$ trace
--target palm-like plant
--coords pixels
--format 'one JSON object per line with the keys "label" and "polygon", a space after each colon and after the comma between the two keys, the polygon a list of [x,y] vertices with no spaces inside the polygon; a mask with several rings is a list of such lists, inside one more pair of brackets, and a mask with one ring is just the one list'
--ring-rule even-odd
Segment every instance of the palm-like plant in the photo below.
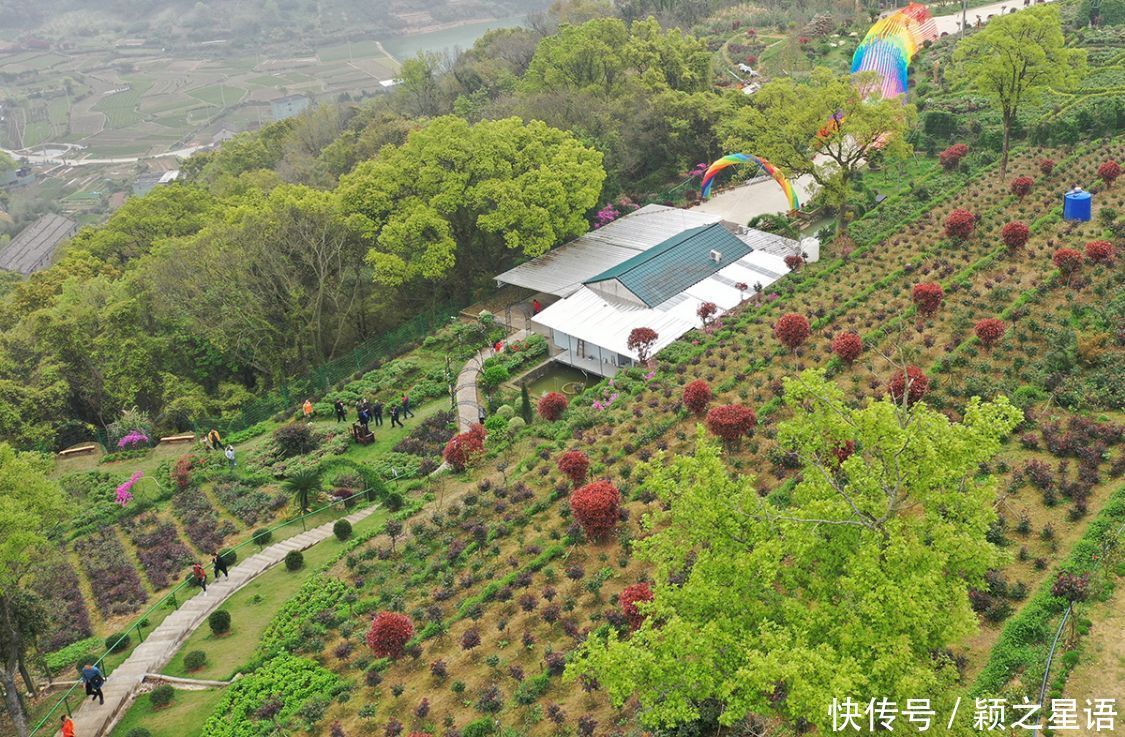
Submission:
{"label": "palm-like plant", "polygon": [[302,513],[308,512],[310,497],[321,488],[321,479],[318,471],[314,469],[304,469],[295,473],[283,482],[283,489],[292,494]]}

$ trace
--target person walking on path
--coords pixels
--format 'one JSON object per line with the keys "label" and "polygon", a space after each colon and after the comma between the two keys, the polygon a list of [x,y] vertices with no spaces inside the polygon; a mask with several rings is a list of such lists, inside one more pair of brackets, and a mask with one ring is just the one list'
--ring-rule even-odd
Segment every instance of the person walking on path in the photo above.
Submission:
{"label": "person walking on path", "polygon": [[217,450],[222,448],[222,443],[221,436],[215,428],[213,428],[208,432],[207,438],[210,444],[210,448]]}
{"label": "person walking on path", "polygon": [[228,445],[225,451],[225,456],[229,463],[229,468],[234,469],[236,465],[235,451],[232,445]]}
{"label": "person walking on path", "polygon": [[303,411],[305,419],[308,423],[312,421],[313,409],[313,405],[310,399],[306,399],[303,405]]}
{"label": "person walking on path", "polygon": [[414,416],[414,414],[410,409],[410,399],[408,394],[404,394],[401,400],[402,414],[404,418],[410,418]]}
{"label": "person walking on path", "polygon": [[207,589],[206,582],[206,572],[202,565],[197,560],[192,566],[192,571],[196,582],[202,589],[205,594]]}
{"label": "person walking on path", "polygon": [[216,551],[212,556],[212,560],[215,580],[217,581],[220,573],[229,579],[227,564],[222,554]]}
{"label": "person walking on path", "polygon": [[85,664],[81,672],[81,677],[84,683],[86,695],[91,696],[91,700],[98,699],[100,705],[104,703],[104,696],[101,688],[105,681],[105,677],[96,665]]}
{"label": "person walking on path", "polygon": [[376,427],[381,427],[383,424],[383,412],[384,406],[382,402],[378,400],[376,400],[373,406],[373,416]]}
{"label": "person walking on path", "polygon": [[337,422],[346,421],[346,411],[345,406],[342,401],[338,399],[334,405],[336,414]]}
{"label": "person walking on path", "polygon": [[478,417],[480,425],[484,425],[486,418],[486,412],[483,406],[478,407]]}
{"label": "person walking on path", "polygon": [[76,737],[74,722],[69,715],[64,714],[61,718],[61,737]]}
{"label": "person walking on path", "polygon": [[390,412],[391,426],[392,428],[396,426],[400,427],[404,427],[404,426],[400,419],[399,405],[391,405]]}

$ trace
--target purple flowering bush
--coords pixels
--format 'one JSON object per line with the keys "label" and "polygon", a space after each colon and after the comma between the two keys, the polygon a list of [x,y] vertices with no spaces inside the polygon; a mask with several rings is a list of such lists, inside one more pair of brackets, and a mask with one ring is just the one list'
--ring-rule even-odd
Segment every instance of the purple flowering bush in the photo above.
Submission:
{"label": "purple flowering bush", "polygon": [[150,512],[127,521],[121,526],[137,550],[137,555],[144,569],[145,575],[156,589],[161,589],[175,582],[183,568],[192,562],[195,556],[181,541],[173,524],[158,518],[155,514]]}
{"label": "purple flowering bush", "polygon": [[174,513],[181,522],[192,545],[199,551],[213,551],[222,547],[225,538],[237,530],[229,520],[220,521],[217,513],[205,495],[197,489],[189,488],[175,494],[172,498],[172,508]]}
{"label": "purple flowering bush", "polygon": [[74,548],[89,581],[99,610],[104,618],[135,612],[148,598],[135,568],[129,559],[121,542],[111,529],[104,529],[75,541]]}
{"label": "purple flowering bush", "polygon": [[87,607],[81,591],[78,575],[70,565],[63,560],[59,560],[36,578],[36,590],[45,600],[54,603],[49,609],[48,628],[39,643],[47,653],[91,636],[92,632]]}

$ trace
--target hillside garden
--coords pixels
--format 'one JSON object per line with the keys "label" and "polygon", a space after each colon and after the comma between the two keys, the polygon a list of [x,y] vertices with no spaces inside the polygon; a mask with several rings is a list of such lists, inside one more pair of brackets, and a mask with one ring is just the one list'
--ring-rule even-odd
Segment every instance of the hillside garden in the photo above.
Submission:
{"label": "hillside garden", "polygon": [[[912,156],[874,156],[847,186],[842,234],[827,242],[817,263],[793,261],[786,277],[664,349],[646,369],[629,369],[574,396],[523,397],[513,380],[546,358],[547,343],[536,335],[484,363],[480,381],[489,413],[484,425],[458,435],[454,391],[461,365],[506,334],[489,314],[455,321],[379,363],[315,392],[313,422],[288,409],[230,434],[238,465],[213,452],[151,443],[168,419],[132,409],[109,426],[111,454],[60,460],[52,473],[71,508],[42,511],[56,522],[36,592],[52,605],[36,631],[31,669],[66,678],[76,664],[100,657],[111,673],[143,635],[195,590],[183,587],[188,565],[222,549],[236,558],[370,502],[380,511],[258,577],[223,604],[228,616],[194,632],[163,671],[167,676],[230,681],[228,686],[145,692],[123,716],[114,737],[248,737],[266,734],[515,737],[827,731],[826,703],[873,688],[893,697],[927,696],[944,708],[957,696],[1095,697],[1074,691],[1118,644],[1104,634],[1122,571],[1119,537],[1125,522],[1121,240],[1125,190],[1117,177],[1125,146],[1118,132],[1115,28],[1070,33],[1068,44],[1087,50],[1091,70],[1076,92],[1051,90],[1022,110],[1006,172],[1000,173],[997,121],[974,92],[949,77],[950,41],[927,48],[936,72],[912,93],[922,109]],[[262,227],[277,235],[302,231],[301,210],[348,243],[350,264],[370,264],[382,287],[400,295],[433,278],[467,299],[468,281],[493,272],[515,240],[530,256],[576,228],[597,197],[590,181],[569,196],[558,187],[602,166],[586,139],[508,118],[477,126],[448,115],[344,176],[332,197],[278,185],[269,196],[194,189],[179,221],[161,201],[160,247],[139,242],[140,212],[84,240],[70,262],[96,283],[136,256],[145,266],[111,289],[134,316],[143,308],[130,288],[193,290],[171,253],[232,254]],[[6,298],[13,346],[37,320],[64,321],[51,349],[67,357],[82,334],[65,311],[82,290],[55,271]],[[179,335],[153,353],[185,345],[214,362],[224,381],[192,375],[184,418],[247,392],[230,388],[240,372],[215,346],[247,334],[228,313],[203,344]],[[575,92],[549,63],[589,40],[567,31],[547,45],[521,84],[522,104]],[[37,390],[81,404],[87,417],[121,403],[85,381],[81,360],[68,365],[69,395],[41,356]],[[350,426],[357,401],[396,402],[407,393],[415,411],[404,428],[374,427],[375,443],[354,444]],[[503,180],[514,135],[548,148],[569,177]],[[267,352],[240,347],[262,386],[307,358],[305,343],[286,335]],[[699,45],[669,32],[658,44],[684,53],[677,80],[655,83],[662,92],[700,94]],[[555,203],[534,226],[514,226],[480,204],[491,197],[533,208],[540,187]],[[581,95],[636,94],[637,58],[625,53],[617,73],[586,81]],[[637,52],[660,26],[612,21],[588,26]],[[438,154],[476,162],[487,185],[444,201],[456,179]],[[1095,193],[1092,222],[1064,221],[1061,195],[1077,181]],[[196,173],[219,190],[248,174],[216,154]],[[365,305],[317,324],[358,323],[381,298],[356,286]],[[7,418],[26,441],[45,442],[60,429]],[[1060,140],[1048,131],[1089,123],[1093,134]],[[754,38],[731,16],[711,30]],[[614,193],[629,168],[616,160],[606,190]],[[214,307],[199,299],[192,320],[204,325]],[[823,38],[804,58],[838,53]],[[418,191],[411,162],[425,164],[425,187]],[[347,423],[332,417],[337,399],[349,410]],[[375,231],[380,249],[354,248]],[[331,330],[316,337],[335,356]],[[45,694],[31,704],[42,713],[53,701]]]}

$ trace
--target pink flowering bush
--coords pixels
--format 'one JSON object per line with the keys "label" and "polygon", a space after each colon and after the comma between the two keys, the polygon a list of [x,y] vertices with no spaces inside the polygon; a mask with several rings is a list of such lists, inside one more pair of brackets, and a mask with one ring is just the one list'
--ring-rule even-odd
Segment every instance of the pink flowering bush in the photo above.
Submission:
{"label": "pink flowering bush", "polygon": [[146,446],[151,442],[149,437],[142,432],[133,430],[118,440],[117,445],[117,449],[134,449],[141,446]]}
{"label": "pink flowering bush", "polygon": [[116,490],[116,495],[115,502],[124,507],[134,498],[131,490],[135,485],[145,474],[141,471],[137,471],[129,479],[118,486]]}

